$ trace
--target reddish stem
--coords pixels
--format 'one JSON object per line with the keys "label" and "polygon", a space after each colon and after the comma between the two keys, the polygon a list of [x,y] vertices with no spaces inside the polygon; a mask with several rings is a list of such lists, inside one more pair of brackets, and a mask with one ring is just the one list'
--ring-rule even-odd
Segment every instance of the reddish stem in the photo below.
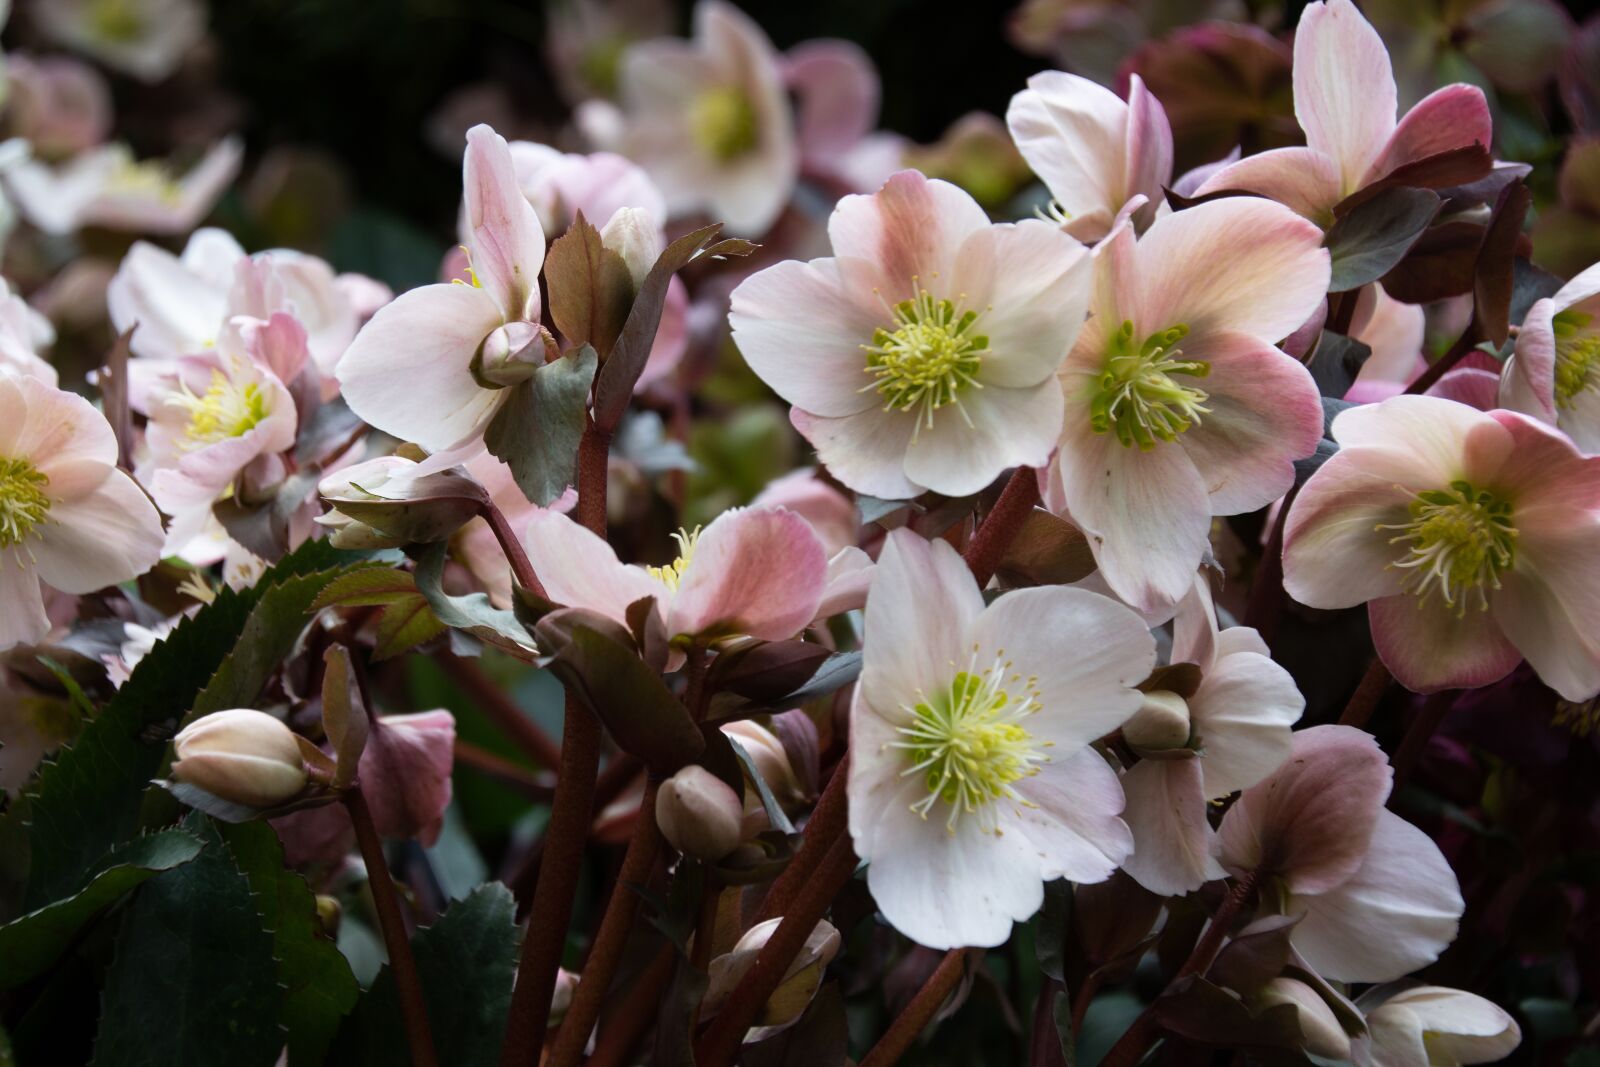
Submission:
{"label": "reddish stem", "polygon": [[1475,316],[1457,340],[1445,354],[1431,364],[1404,390],[1408,394],[1423,394],[1441,379],[1446,373],[1452,369],[1476,346],[1480,339],[1477,320]]}
{"label": "reddish stem", "polygon": [[458,687],[464,690],[478,707],[510,741],[542,768],[553,771],[560,763],[560,747],[541,727],[528,716],[509,694],[495,682],[473,661],[458,657],[446,651],[434,657],[443,670]]}
{"label": "reddish stem", "polygon": [[454,760],[456,764],[470,768],[504,783],[530,799],[541,802],[548,801],[553,794],[553,787],[548,780],[542,780],[517,763],[458,737],[454,743]]}
{"label": "reddish stem", "polygon": [[1438,726],[1453,705],[1457,694],[1455,690],[1443,690],[1429,696],[1407,730],[1392,760],[1394,774],[1389,803],[1392,804],[1412,775]]}
{"label": "reddish stem", "polygon": [[607,1016],[605,1025],[598,1032],[594,1051],[587,1062],[587,1067],[622,1067],[629,1059],[629,1055],[658,1013],[662,998],[674,974],[678,958],[675,947],[666,945],[635,982],[631,991],[616,1010]]}
{"label": "reddish stem", "polygon": [[849,766],[848,750],[835,769],[806,826],[801,847],[771,886],[762,900],[756,918],[757,923],[786,913],[800,890],[813,875],[814,869],[826,856],[836,841],[847,832],[847,786]]}
{"label": "reddish stem", "polygon": [[492,530],[510,566],[517,583],[541,598],[547,597],[546,591],[536,574],[520,540],[510,526],[504,515],[491,500],[485,499],[481,506],[481,514]]}
{"label": "reddish stem", "polygon": [[1051,978],[1045,978],[1035,1003],[1030,1039],[1028,1062],[1029,1067],[1065,1067],[1060,1039],[1054,1018],[1054,1006],[1056,997],[1064,989],[1061,983]]}
{"label": "reddish stem", "polygon": [[1039,501],[1038,472],[1032,468],[1019,467],[1013,473],[995,504],[986,516],[966,548],[964,557],[980,587],[987,585],[1015,537]]}
{"label": "reddish stem", "polygon": [[960,980],[965,969],[963,949],[952,949],[947,952],[937,967],[884,1034],[860,1062],[859,1067],[892,1067],[909,1048],[933,1017]]}
{"label": "reddish stem", "polygon": [[1379,657],[1375,655],[1369,665],[1338,720],[1339,724],[1364,729],[1393,681],[1392,675]]}

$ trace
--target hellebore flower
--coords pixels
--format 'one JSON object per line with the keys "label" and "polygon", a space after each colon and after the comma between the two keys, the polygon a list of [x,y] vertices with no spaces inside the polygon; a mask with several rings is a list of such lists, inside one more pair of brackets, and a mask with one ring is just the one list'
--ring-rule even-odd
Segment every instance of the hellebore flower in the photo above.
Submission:
{"label": "hellebore flower", "polygon": [[87,593],[137,577],[159,562],[163,538],[159,514],[132,478],[117,468],[117,443],[108,422],[87,400],[31,377],[0,375],[0,649],[42,639],[50,629],[41,582],[70,595]]}
{"label": "hellebore flower", "polygon": [[12,135],[26,140],[35,155],[51,158],[68,156],[91,148],[105,140],[111,131],[113,118],[110,90],[105,78],[91,66],[79,60],[63,56],[36,57],[14,53],[5,57],[10,96],[6,99],[8,127]]}
{"label": "hellebore flower", "polygon": [[463,163],[471,284],[445,283],[422,286],[402,294],[380,310],[363,326],[336,367],[344,398],[353,411],[372,426],[436,452],[466,445],[481,435],[510,393],[492,376],[506,364],[531,359],[543,362],[548,333],[539,325],[541,301],[538,280],[545,253],[545,238],[533,208],[521,194],[507,142],[486,125],[470,129]]}
{"label": "hellebore flower", "polygon": [[38,355],[39,349],[54,343],[55,331],[49,320],[34,310],[22,296],[10,291],[9,286],[0,282],[0,376],[14,374],[36,378],[51,386],[58,384],[58,376],[54,367]]}
{"label": "hellebore flower", "polygon": [[136,160],[126,144],[111,144],[88,150],[57,167],[30,160],[11,166],[5,173],[5,182],[22,216],[48,234],[66,234],[89,227],[167,235],[187,234],[205,217],[237,174],[243,157],[243,143],[231,137],[213,145],[193,168],[179,175],[163,160]]}
{"label": "hellebore flower", "polygon": [[1186,893],[1223,874],[1214,857],[1214,834],[1207,819],[1208,803],[1255,784],[1282,765],[1291,748],[1291,726],[1300,718],[1305,702],[1289,673],[1275,663],[1257,631],[1244,626],[1219,630],[1207,579],[1202,574],[1179,607],[1175,620],[1171,663],[1195,663],[1202,673],[1198,688],[1186,698],[1160,690],[1145,697],[1164,696],[1166,708],[1183,714],[1180,740],[1149,748],[1139,730],[1147,713],[1144,709],[1123,727],[1124,738],[1143,758],[1121,776],[1128,804],[1123,815],[1134,835],[1135,851],[1122,865],[1129,875],[1155,893],[1166,896]]}
{"label": "hellebore flower", "polygon": [[1600,571],[1591,565],[1600,546],[1600,457],[1584,458],[1564,435],[1527,416],[1507,411],[1483,412],[1437,397],[1399,396],[1375,405],[1347,409],[1334,420],[1332,432],[1342,448],[1302,488],[1287,519],[1284,552],[1285,589],[1307,606],[1335,609],[1366,603],[1377,653],[1396,679],[1415,692],[1482,686],[1503,678],[1525,657],[1544,682],[1570,700],[1585,700],[1600,690]]}
{"label": "hellebore flower", "polygon": [[1115,773],[1089,743],[1122,725],[1141,705],[1134,685],[1149,674],[1155,658],[1154,641],[1137,615],[1107,597],[1052,586],[1011,592],[986,608],[977,583],[956,552],[942,540],[930,544],[907,530],[889,533],[866,608],[863,672],[851,706],[850,830],[857,853],[867,862],[870,891],[889,923],[908,937],[931,948],[997,945],[1042,905],[1044,882],[1064,877],[1080,883],[1101,882],[1128,856],[1134,839],[1119,816],[1124,800]]}
{"label": "hellebore flower", "polygon": [[816,617],[826,618],[844,611],[858,609],[864,604],[875,566],[872,560],[857,544],[860,523],[858,509],[854,501],[816,476],[813,470],[800,469],[775,479],[752,502],[752,506],[784,507],[804,518],[821,540],[828,554],[827,585]]}
{"label": "hellebore flower", "polygon": [[679,852],[708,861],[719,860],[734,850],[743,838],[744,799],[717,776],[699,764],[689,764],[662,783],[656,798],[654,815],[664,838]]}
{"label": "hellebore flower", "polygon": [[1402,983],[1368,989],[1355,1003],[1364,1014],[1370,1037],[1365,1050],[1365,1063],[1373,1067],[1444,1067],[1493,1062],[1506,1058],[1521,1042],[1520,1028],[1510,1015],[1487,999],[1465,991],[1437,986]]}
{"label": "hellebore flower", "polygon": [[[819,988],[826,968],[838,952],[842,942],[839,931],[827,920],[819,920],[793,961],[788,966],[779,985],[758,1014],[755,1026],[746,1034],[745,1041],[758,1041],[775,1033],[799,1019]],[[778,917],[754,925],[740,937],[731,951],[712,959],[709,970],[709,983],[703,1002],[703,1012],[708,1017],[715,1015],[753,967],[760,952],[774,934],[783,919]]]}
{"label": "hellebore flower", "polygon": [[1157,219],[1138,243],[1124,225],[1095,249],[1096,287],[1090,318],[1058,372],[1068,413],[1046,488],[1046,503],[1084,530],[1104,580],[1122,600],[1144,613],[1169,608],[1187,593],[1207,548],[1211,517],[1254,511],[1282,495],[1293,483],[1293,461],[1313,453],[1324,423],[1318,391],[1304,365],[1273,346],[1307,320],[1323,299],[1331,270],[1320,231],[1278,204],[1256,198],[1238,197],[1206,203]]}
{"label": "hellebore flower", "polygon": [[1108,234],[1133,197],[1143,195],[1147,202],[1133,213],[1137,229],[1144,230],[1165,204],[1165,187],[1171,183],[1173,160],[1172,134],[1162,107],[1136,74],[1130,77],[1127,102],[1089,79],[1058,71],[1046,71],[1029,78],[1028,88],[1013,97],[1005,119],[1019,150],[1049,190],[1065,231],[1083,241],[1098,241]]}
{"label": "hellebore flower", "polygon": [[1425,313],[1420,306],[1402,303],[1387,294],[1379,282],[1359,289],[1356,309],[1349,332],[1351,337],[1368,345],[1372,354],[1362,365],[1355,380],[1345,394],[1345,399],[1358,403],[1370,403],[1398,394],[1426,369],[1427,363],[1422,354],[1426,331]]}
{"label": "hellebore flower", "polygon": [[654,567],[622,564],[606,541],[560,513],[539,510],[528,524],[522,543],[551,600],[564,606],[588,609],[626,626],[629,605],[652,596],[670,638],[718,638],[742,635],[768,640],[787,640],[814,620],[824,589],[827,561],[823,545],[803,518],[784,509],[751,507],[726,511],[702,530],[676,535],[682,553],[669,565]]}
{"label": "hellebore flower", "polygon": [[1323,226],[1331,222],[1333,207],[1352,194],[1407,165],[1444,152],[1480,144],[1487,151],[1492,141],[1492,121],[1482,89],[1467,84],[1450,84],[1424,98],[1396,123],[1397,92],[1390,58],[1378,34],[1350,0],[1309,3],[1302,13],[1294,41],[1293,79],[1295,114],[1306,136],[1307,146],[1280,148],[1245,157],[1212,175],[1197,191],[1197,196],[1223,190],[1246,190],[1270,197]]}
{"label": "hellebore flower", "polygon": [[111,67],[150,83],[161,81],[173,72],[205,37],[207,15],[204,5],[194,0],[53,0],[29,12],[45,34],[63,46],[88,54]]}
{"label": "hellebore flower", "polygon": [[604,226],[621,208],[644,210],[659,228],[667,216],[664,198],[644,169],[625,157],[608,151],[589,154],[565,153],[548,145],[526,141],[512,141],[508,144],[520,189],[533,207],[546,234],[556,234],[568,229],[579,210],[596,227]]}
{"label": "hellebore flower", "polygon": [[390,454],[348,466],[322,479],[317,491],[331,509],[314,521],[330,529],[330,541],[338,547],[359,548],[395,547],[411,543],[428,543],[447,540],[480,512],[489,494],[463,470],[426,471],[415,461]]}
{"label": "hellebore flower", "polygon": [[792,406],[791,419],[835,477],[856,491],[890,499],[913,497],[928,489],[955,497],[980,491],[1010,466],[1045,464],[1061,430],[1062,398],[1051,377],[1082,327],[1090,280],[1090,259],[1077,241],[1038,219],[994,226],[972,197],[953,185],[905,170],[891,177],[877,194],[843,197],[829,220],[834,258],[779,263],[748,278],[732,293],[730,317],[734,340],[754,372]]}
{"label": "hellebore flower", "polygon": [[1291,943],[1318,974],[1339,982],[1391,981],[1432,962],[1454,938],[1464,906],[1453,871],[1431,838],[1384,807],[1393,777],[1385,755],[1369,735],[1347,726],[1319,726],[1294,733],[1291,755],[1277,772],[1243,792],[1224,817],[1218,832],[1221,865],[1234,874],[1258,873],[1263,899],[1284,915],[1305,914],[1291,934]]}
{"label": "hellebore flower", "polygon": [[1600,321],[1600,263],[1581,272],[1551,297],[1539,300],[1530,308],[1518,333],[1513,354],[1506,364],[1499,383],[1500,406],[1528,414],[1563,431],[1586,456],[1600,453]]}

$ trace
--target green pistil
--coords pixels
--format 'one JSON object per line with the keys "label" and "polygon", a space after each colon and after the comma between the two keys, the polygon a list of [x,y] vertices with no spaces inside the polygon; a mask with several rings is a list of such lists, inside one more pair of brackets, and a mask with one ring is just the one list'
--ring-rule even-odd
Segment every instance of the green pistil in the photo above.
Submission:
{"label": "green pistil", "polygon": [[1186,382],[1209,375],[1210,367],[1206,361],[1184,360],[1176,345],[1188,334],[1188,327],[1182,323],[1156,333],[1136,344],[1133,324],[1126,320],[1110,341],[1108,355],[1090,403],[1091,427],[1097,433],[1114,432],[1122,445],[1151,451],[1159,441],[1171,441],[1201,421],[1200,416],[1211,411],[1204,406],[1209,394]]}
{"label": "green pistil", "polygon": [[873,389],[884,398],[884,410],[919,411],[919,425],[932,426],[934,412],[953,403],[959,405],[959,395],[969,387],[982,388],[976,379],[989,343],[988,337],[973,330],[981,315],[975,311],[961,311],[953,300],[935,300],[926,290],[919,290],[917,297],[893,306],[893,328],[875,330],[871,344],[862,346],[867,355],[865,371],[875,380],[861,391]]}
{"label": "green pistil", "polygon": [[728,163],[756,148],[759,142],[758,119],[752,102],[745,90],[734,86],[723,86],[702,92],[692,106],[689,122],[697,142],[718,163]]}
{"label": "green pistil", "polygon": [[1555,361],[1554,395],[1558,407],[1569,408],[1577,396],[1586,390],[1600,387],[1600,335],[1587,329],[1594,316],[1568,309],[1555,315],[1553,321],[1556,354]]}
{"label": "green pistil", "polygon": [[1403,555],[1389,566],[1408,571],[1403,588],[1417,596],[1421,605],[1437,590],[1447,605],[1464,615],[1469,596],[1475,595],[1481,610],[1488,608],[1488,591],[1501,587],[1500,575],[1514,564],[1517,533],[1511,504],[1464,481],[1455,481],[1446,489],[1418,492],[1409,506],[1410,523],[1380,525],[1376,529],[1400,531],[1389,543],[1407,546]]}
{"label": "green pistil", "polygon": [[44,490],[50,480],[28,460],[17,458],[0,458],[0,548],[9,548],[21,544],[47,516],[51,506],[51,499]]}

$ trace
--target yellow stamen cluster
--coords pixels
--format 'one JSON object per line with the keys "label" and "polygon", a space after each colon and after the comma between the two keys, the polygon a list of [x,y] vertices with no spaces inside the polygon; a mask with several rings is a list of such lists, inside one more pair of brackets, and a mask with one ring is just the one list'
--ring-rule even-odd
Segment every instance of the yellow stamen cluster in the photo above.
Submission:
{"label": "yellow stamen cluster", "polygon": [[9,548],[22,543],[46,519],[51,506],[51,499],[44,489],[48,484],[48,477],[37,469],[29,460],[18,458],[0,458],[0,548]]}
{"label": "yellow stamen cluster", "polygon": [[1136,345],[1134,324],[1126,320],[1111,339],[1103,369],[1090,400],[1091,428],[1097,433],[1114,432],[1122,445],[1150,452],[1159,441],[1170,442],[1201,421],[1201,415],[1211,412],[1205,405],[1209,394],[1187,382],[1210,374],[1209,362],[1181,359],[1182,351],[1175,346],[1188,334],[1188,326],[1180,324],[1153,334]]}
{"label": "yellow stamen cluster", "polygon": [[759,142],[758,117],[750,97],[742,88],[735,86],[721,86],[703,91],[691,107],[689,118],[690,128],[698,144],[718,163],[728,163],[755,149]]}
{"label": "yellow stamen cluster", "polygon": [[95,0],[86,13],[86,21],[96,36],[108,41],[119,42],[131,42],[143,35],[145,28],[144,19],[136,5],[128,0]]}
{"label": "yellow stamen cluster", "polygon": [[118,161],[107,180],[107,190],[120,195],[137,196],[147,196],[170,204],[179,201],[182,195],[182,187],[173,177],[166,164],[158,160],[137,161],[130,155]]}
{"label": "yellow stamen cluster", "polygon": [[647,573],[666,584],[668,589],[675,592],[679,588],[682,578],[692,559],[702,529],[698,525],[693,531],[680,530],[672,535],[679,545],[679,555],[670,563],[663,566],[646,566]]}
{"label": "yellow stamen cluster", "polygon": [[902,301],[891,308],[892,328],[875,330],[871,343],[862,346],[867,356],[865,370],[874,380],[859,391],[874,390],[885,399],[884,410],[919,411],[918,426],[932,427],[934,412],[952,403],[960,407],[960,394],[969,387],[982,388],[977,378],[990,339],[974,330],[981,313],[962,309],[956,301],[935,299],[926,289],[919,289],[916,298]]}
{"label": "yellow stamen cluster", "polygon": [[1419,597],[1419,607],[1437,590],[1447,604],[1464,616],[1469,596],[1475,595],[1481,610],[1487,610],[1489,590],[1501,587],[1499,575],[1514,564],[1517,533],[1511,505],[1486,491],[1477,490],[1467,481],[1455,481],[1446,489],[1418,492],[1409,506],[1410,522],[1378,525],[1377,530],[1399,530],[1389,543],[1407,546],[1403,555],[1389,566],[1407,571],[1404,588]]}
{"label": "yellow stamen cluster", "polygon": [[257,382],[235,383],[219,370],[213,369],[207,391],[197,397],[185,386],[181,392],[171,397],[168,402],[190,413],[184,433],[187,448],[194,449],[226,439],[241,436],[263,421],[269,414],[266,395]]}
{"label": "yellow stamen cluster", "polygon": [[1600,389],[1600,333],[1587,330],[1593,316],[1569,310],[1558,313],[1553,320],[1556,353],[1555,362],[1554,396],[1558,407],[1570,408],[1578,395],[1587,390]]}

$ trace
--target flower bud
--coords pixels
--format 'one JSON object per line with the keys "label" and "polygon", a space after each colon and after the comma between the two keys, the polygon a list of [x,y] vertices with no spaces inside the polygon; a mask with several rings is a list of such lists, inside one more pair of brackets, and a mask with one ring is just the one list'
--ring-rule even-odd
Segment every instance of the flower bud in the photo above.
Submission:
{"label": "flower bud", "polygon": [[321,933],[330,938],[336,938],[342,921],[342,906],[337,898],[331,895],[319,894],[315,898],[316,917]]}
{"label": "flower bud", "polygon": [[[756,1020],[757,1027],[782,1027],[797,1020],[808,1006],[820,985],[825,969],[840,949],[841,939],[838,930],[824,919],[815,926]],[[781,922],[781,917],[757,924],[745,933],[730,952],[714,959],[709,967],[709,983],[702,1010],[709,1017],[719,1011],[731,993],[742,981]]]}
{"label": "flower bud", "polygon": [[554,338],[541,324],[520,321],[506,323],[489,334],[479,352],[477,374],[490,387],[513,386],[527,380],[539,367],[560,354]]}
{"label": "flower bud", "polygon": [[658,225],[647,210],[633,207],[622,207],[617,209],[600,233],[603,246],[619,255],[626,265],[635,288],[641,286],[663,250],[663,244]]}
{"label": "flower bud", "polygon": [[564,1019],[573,999],[578,983],[578,975],[564,968],[559,968],[552,996],[551,1006],[547,1025],[550,1029],[559,1026]]}
{"label": "flower bud", "polygon": [[738,846],[742,838],[743,800],[728,785],[702,766],[690,764],[680,770],[660,786],[656,801],[656,818],[663,835],[679,852],[705,860],[718,860]]}
{"label": "flower bud", "polygon": [[428,543],[446,540],[479,513],[487,496],[483,488],[462,472],[451,470],[418,475],[419,463],[393,454],[357,464],[325,477],[318,485],[319,492],[332,510],[315,521],[331,530],[336,548],[392,547],[412,543]]}
{"label": "flower bud", "polygon": [[1306,1051],[1329,1059],[1348,1060],[1351,1053],[1350,1039],[1329,1006],[1315,990],[1299,980],[1280,976],[1267,983],[1257,995],[1257,1009],[1262,1010],[1280,1004],[1292,1004],[1297,1010],[1297,1016]]}
{"label": "flower bud", "polygon": [[1189,710],[1183,697],[1165,689],[1143,694],[1143,704],[1123,727],[1123,737],[1135,750],[1160,751],[1182,748],[1187,744],[1190,736]]}
{"label": "flower bud", "polygon": [[[773,732],[751,720],[738,720],[721,726],[722,731],[741,746],[750,756],[761,776],[779,803],[787,807],[803,799],[804,792],[782,743]],[[759,796],[754,799],[759,807]]]}
{"label": "flower bud", "polygon": [[170,772],[172,781],[193,785],[223,800],[259,809],[271,808],[290,800],[306,786],[307,775],[296,737],[283,722],[265,713],[248,709],[234,709],[209,714],[188,725],[174,739],[176,758]]}

